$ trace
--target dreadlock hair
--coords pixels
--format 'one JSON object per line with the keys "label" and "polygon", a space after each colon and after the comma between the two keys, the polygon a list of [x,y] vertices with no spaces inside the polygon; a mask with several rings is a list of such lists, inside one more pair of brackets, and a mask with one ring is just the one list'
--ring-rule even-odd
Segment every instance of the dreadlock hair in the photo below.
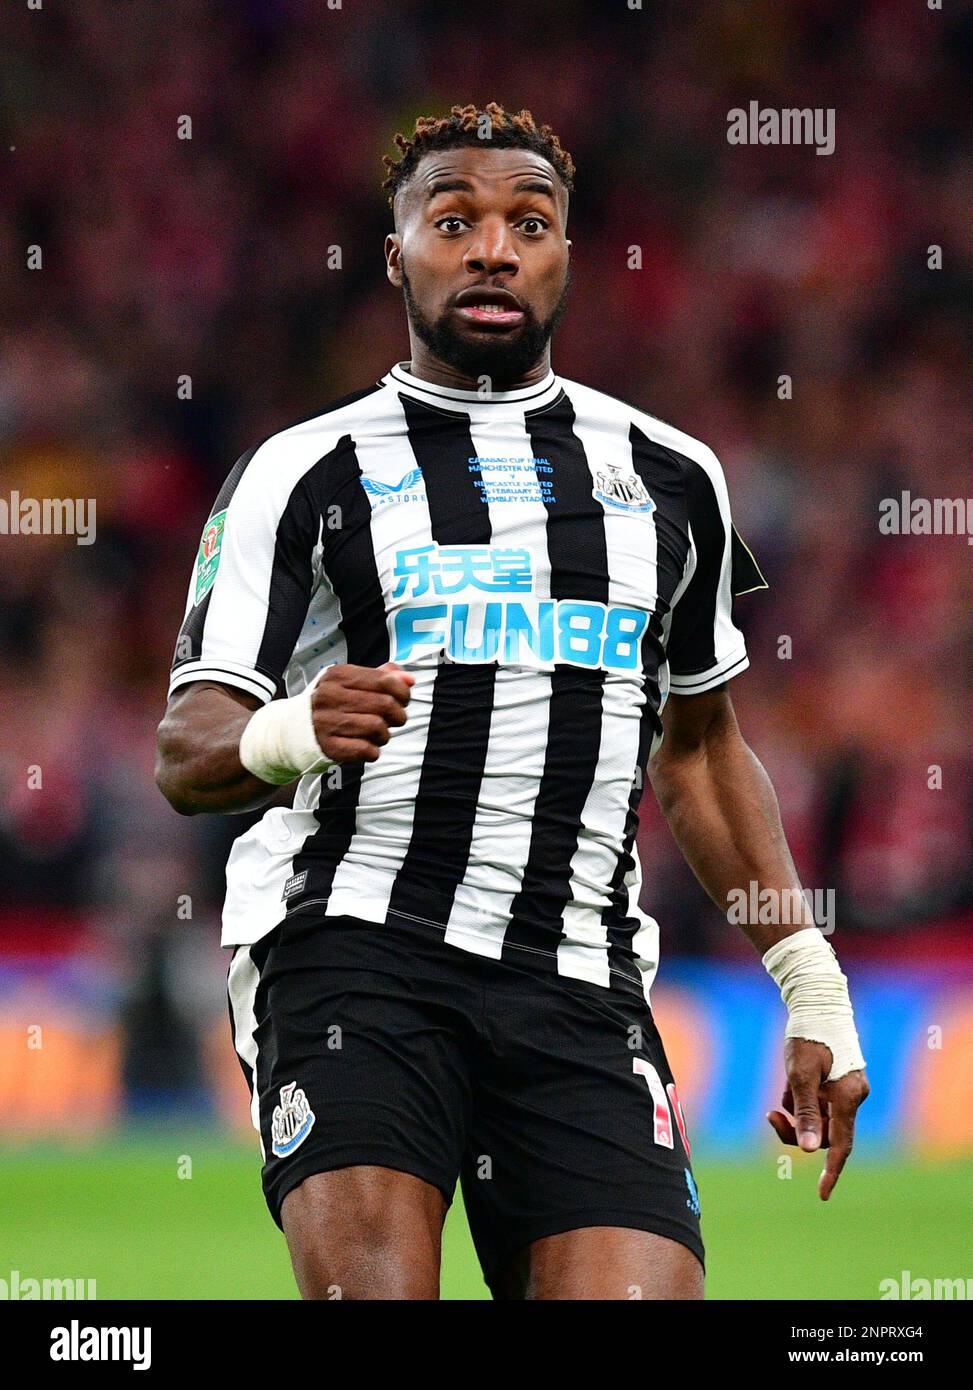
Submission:
{"label": "dreadlock hair", "polygon": [[[422,157],[428,152],[464,146],[484,146],[498,148],[522,148],[539,154],[551,164],[566,189],[572,191],[575,168],[572,158],[562,147],[559,139],[548,124],[538,127],[531,112],[523,109],[514,116],[494,101],[480,111],[474,104],[454,105],[449,116],[441,117],[426,116],[417,118],[411,139],[397,133],[393,139],[402,156],[396,161],[386,155],[382,159],[388,174],[381,187],[388,190],[388,203],[393,205],[396,194],[409,180]],[[489,137],[482,134],[484,117],[488,118]]]}

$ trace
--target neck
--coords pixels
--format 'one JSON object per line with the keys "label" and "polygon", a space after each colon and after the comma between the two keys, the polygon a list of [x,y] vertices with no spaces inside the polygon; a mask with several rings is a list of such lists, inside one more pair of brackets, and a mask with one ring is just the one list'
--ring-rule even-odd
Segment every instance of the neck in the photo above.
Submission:
{"label": "neck", "polygon": [[[408,369],[411,374],[421,380],[448,388],[464,390],[478,390],[482,384],[482,377],[472,376],[439,359],[418,339],[410,333],[411,358]],[[497,378],[491,381],[492,389],[498,391],[512,390],[531,385],[543,380],[551,371],[550,348],[548,344],[535,364],[515,378]]]}

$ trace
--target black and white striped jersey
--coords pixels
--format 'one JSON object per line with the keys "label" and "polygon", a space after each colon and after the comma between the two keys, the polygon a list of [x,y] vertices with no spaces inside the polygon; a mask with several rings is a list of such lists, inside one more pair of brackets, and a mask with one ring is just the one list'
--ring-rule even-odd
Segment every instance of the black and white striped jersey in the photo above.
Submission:
{"label": "black and white striped jersey", "polygon": [[379,383],[275,434],[243,455],[227,479],[203,532],[169,688],[204,679],[236,686],[263,699],[299,693],[325,664],[398,662],[416,678],[406,719],[374,762],[302,778],[292,809],[274,808],[235,843],[228,864],[223,943],[253,943],[296,910],[437,933],[457,948],[600,985],[647,991],[658,962],[658,924],[639,909],[640,873],[635,843],[643,770],[661,735],[660,711],[669,691],[701,694],[748,665],[744,639],[731,614],[732,595],[764,585],[759,570],[733,529],[722,468],[707,446],[610,396],[553,375],[529,387],[489,395],[431,385],[398,364]]}

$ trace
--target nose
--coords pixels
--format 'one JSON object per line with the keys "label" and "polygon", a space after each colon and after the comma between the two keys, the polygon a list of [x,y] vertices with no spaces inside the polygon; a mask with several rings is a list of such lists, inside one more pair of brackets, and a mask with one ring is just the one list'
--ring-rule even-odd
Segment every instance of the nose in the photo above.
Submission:
{"label": "nose", "polygon": [[463,257],[464,266],[470,273],[483,275],[516,274],[519,269],[520,262],[511,230],[503,217],[483,218],[479,226],[478,235],[472,239]]}

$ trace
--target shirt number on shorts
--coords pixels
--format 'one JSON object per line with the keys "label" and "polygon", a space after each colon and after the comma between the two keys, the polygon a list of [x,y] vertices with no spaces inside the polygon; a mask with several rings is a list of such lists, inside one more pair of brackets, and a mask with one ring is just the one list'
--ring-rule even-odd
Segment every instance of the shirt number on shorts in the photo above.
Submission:
{"label": "shirt number on shorts", "polygon": [[645,1077],[654,1105],[653,1127],[655,1143],[670,1149],[674,1148],[672,1117],[674,1115],[687,1157],[692,1158],[684,1116],[675,1083],[670,1083],[665,1088],[653,1064],[639,1057],[633,1057],[633,1073]]}

